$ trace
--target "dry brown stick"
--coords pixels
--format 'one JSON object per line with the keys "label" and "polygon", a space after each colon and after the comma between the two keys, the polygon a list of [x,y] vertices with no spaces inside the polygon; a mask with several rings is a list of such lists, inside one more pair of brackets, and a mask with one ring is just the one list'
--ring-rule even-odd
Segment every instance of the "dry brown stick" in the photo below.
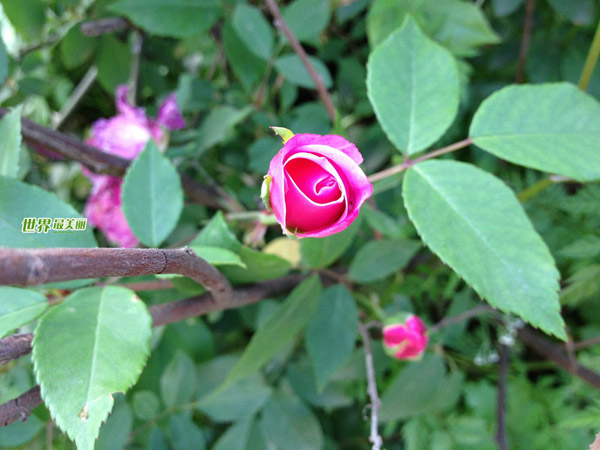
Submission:
{"label": "dry brown stick", "polygon": [[125,30],[130,28],[132,24],[122,17],[115,17],[103,19],[83,23],[80,27],[82,34],[89,37],[93,37]]}
{"label": "dry brown stick", "polygon": [[33,409],[42,403],[39,386],[35,386],[20,396],[0,406],[0,426],[7,426],[18,420],[26,421]]}
{"label": "dry brown stick", "polygon": [[600,374],[597,373],[578,363],[572,364],[567,354],[558,346],[552,343],[540,335],[539,333],[528,327],[518,329],[518,336],[521,341],[535,352],[554,362],[568,372],[578,377],[595,388],[600,390]]}
{"label": "dry brown stick", "polygon": [[330,95],[321,78],[312,65],[304,49],[289,27],[282,14],[277,4],[276,0],[264,0],[275,21],[275,26],[281,29],[281,30],[288,40],[293,50],[298,56],[307,70],[317,89],[319,95],[323,103],[332,122],[336,121],[336,112]]}
{"label": "dry brown stick", "polygon": [[[232,296],[226,304],[217,304],[209,293],[191,298],[152,306],[149,310],[153,319],[153,326],[158,326],[176,322],[192,317],[207,314],[214,311],[236,308],[258,302],[263,299],[275,296],[289,291],[301,281],[304,276],[297,274],[284,277],[234,289]],[[26,420],[32,409],[43,403],[37,386],[24,394],[0,406],[0,426],[6,426],[18,420]],[[31,352],[32,333],[24,335],[16,335],[0,340],[0,355],[4,355],[5,361],[0,358],[0,363],[4,363],[22,356]]]}
{"label": "dry brown stick", "polygon": [[189,247],[178,249],[92,248],[0,249],[0,285],[29,286],[80,279],[120,276],[137,276],[153,274],[179,274],[192,278],[209,290],[217,303],[226,303],[232,295],[232,289],[228,280],[213,266],[198,256]]}
{"label": "dry brown stick", "polygon": [[31,352],[31,342],[33,338],[33,333],[27,333],[25,334],[19,334],[11,335],[0,340],[0,364],[5,364],[11,361],[19,358]]}
{"label": "dry brown stick", "polygon": [[[123,176],[131,161],[102,151],[75,138],[35,123],[26,119],[22,119],[22,133],[24,141],[32,146],[33,150],[47,149],[57,153],[66,158],[81,163],[95,173]],[[190,199],[196,203],[219,209],[223,208],[220,196],[215,188],[199,184],[188,176],[181,174],[181,179],[184,190]],[[0,119],[9,111],[0,107]]]}
{"label": "dry brown stick", "polygon": [[520,52],[518,58],[517,68],[515,76],[515,83],[522,83],[524,79],[524,73],[527,56],[533,28],[533,18],[535,7],[535,0],[527,0],[526,5],[525,21],[521,43]]}

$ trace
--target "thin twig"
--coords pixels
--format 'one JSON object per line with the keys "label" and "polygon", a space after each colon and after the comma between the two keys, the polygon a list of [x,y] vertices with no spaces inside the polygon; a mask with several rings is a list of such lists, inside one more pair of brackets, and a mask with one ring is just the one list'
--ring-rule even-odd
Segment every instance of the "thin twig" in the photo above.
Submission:
{"label": "thin twig", "polygon": [[367,375],[367,383],[368,393],[371,404],[371,418],[370,435],[369,440],[372,444],[372,450],[379,450],[382,448],[383,442],[378,430],[378,413],[380,405],[380,400],[378,394],[371,347],[368,332],[365,326],[360,321],[358,324],[358,329],[363,341],[365,356],[365,363]]}
{"label": "thin twig", "polygon": [[89,37],[93,37],[125,30],[131,27],[130,22],[121,17],[112,17],[114,18],[109,18],[83,23],[80,28],[82,34]]}
{"label": "thin twig", "polygon": [[600,344],[600,336],[599,336],[592,338],[572,344],[574,345],[572,345],[573,350],[579,350],[592,346]]}
{"label": "thin twig", "polygon": [[[37,151],[47,149],[57,153],[66,158],[79,162],[95,173],[123,176],[131,161],[102,151],[83,142],[73,137],[37,124],[27,119],[22,119],[21,128],[24,141]],[[219,209],[225,209],[223,200],[216,189],[211,186],[201,185],[190,177],[184,174],[180,174],[181,179],[184,190],[188,197],[196,203]],[[0,119],[9,111],[0,107]]]}
{"label": "thin twig", "polygon": [[274,21],[276,27],[279,27],[288,40],[293,50],[298,56],[307,70],[317,89],[319,95],[325,107],[332,122],[336,121],[336,112],[331,98],[321,78],[312,65],[304,49],[289,27],[282,14],[275,0],[264,0],[267,6],[275,20]]}
{"label": "thin twig", "polygon": [[488,305],[483,304],[477,306],[472,309],[468,310],[454,316],[448,317],[441,320],[441,321],[429,328],[429,333],[434,333],[448,326],[456,324],[482,313],[492,313],[495,311]]}
{"label": "thin twig", "polygon": [[60,129],[61,127],[91,87],[97,78],[98,70],[96,66],[91,66],[74,90],[69,98],[58,113],[52,117],[52,125],[55,130]]}
{"label": "thin twig", "polygon": [[522,37],[520,50],[515,77],[515,83],[522,83],[524,79],[524,72],[533,26],[533,18],[536,0],[527,0],[526,7],[525,20]]}
{"label": "thin twig", "polygon": [[578,363],[573,365],[566,353],[562,351],[561,348],[542,337],[539,333],[528,327],[525,327],[518,330],[518,336],[521,341],[535,352],[554,362],[568,372],[580,378],[590,385],[600,390],[600,374],[591,370],[584,366]]}
{"label": "thin twig", "polygon": [[428,153],[412,160],[407,160],[400,164],[376,173],[368,177],[370,182],[374,183],[380,180],[402,172],[419,163],[466,147],[472,144],[472,138],[468,138],[450,145]]}
{"label": "thin twig", "polygon": [[132,59],[128,84],[129,89],[128,94],[130,104],[134,105],[136,104],[137,92],[140,68],[143,43],[143,35],[141,31],[137,29],[133,31],[133,40],[131,48]]}
{"label": "thin twig", "polygon": [[5,249],[0,249],[0,285],[28,286],[79,279],[119,276],[137,276],[153,274],[179,274],[192,278],[209,290],[217,303],[226,304],[232,296],[232,289],[228,280],[213,266],[198,256],[189,247],[178,249],[92,248]]}
{"label": "thin twig", "polygon": [[598,59],[600,55],[600,21],[599,21],[591,46],[586,59],[578,85],[581,90],[585,91],[588,85],[597,63]]}
{"label": "thin twig", "polygon": [[499,450],[508,450],[506,431],[506,393],[507,377],[509,362],[509,352],[510,348],[506,345],[502,344],[500,347],[500,353],[499,370],[497,396],[497,406],[496,410],[497,414],[497,425],[496,440]]}

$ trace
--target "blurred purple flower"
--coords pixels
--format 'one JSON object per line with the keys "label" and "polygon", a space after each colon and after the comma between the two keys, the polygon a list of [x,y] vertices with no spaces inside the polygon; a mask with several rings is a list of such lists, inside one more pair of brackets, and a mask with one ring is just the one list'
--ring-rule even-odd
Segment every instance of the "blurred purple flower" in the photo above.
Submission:
{"label": "blurred purple flower", "polygon": [[[169,130],[177,130],[185,127],[185,122],[177,105],[175,94],[169,95],[160,106],[157,120],[147,117],[144,109],[132,105],[127,101],[128,87],[123,85],[117,88],[115,102],[118,115],[108,119],[99,119],[92,126],[91,135],[87,143],[104,151],[130,160],[135,159],[144,148],[150,138],[160,147],[165,141],[166,137],[163,127]],[[121,192],[122,178],[105,175],[97,175],[84,168],[83,172],[92,181],[92,189],[87,201],[84,213],[92,225],[102,230],[108,239],[122,247],[135,247],[139,242],[130,229],[121,208]]]}

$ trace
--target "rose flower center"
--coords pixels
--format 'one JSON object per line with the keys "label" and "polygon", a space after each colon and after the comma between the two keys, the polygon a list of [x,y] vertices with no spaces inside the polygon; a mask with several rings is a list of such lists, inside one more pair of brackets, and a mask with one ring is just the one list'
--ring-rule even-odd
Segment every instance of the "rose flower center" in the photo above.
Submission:
{"label": "rose flower center", "polygon": [[305,159],[295,159],[290,161],[286,165],[286,170],[288,174],[302,193],[303,193],[312,201],[320,204],[329,203],[338,200],[342,194],[337,182],[334,177],[315,162]]}
{"label": "rose flower center", "polygon": [[[345,188],[341,186],[335,176],[319,164],[311,159],[301,157],[297,157],[289,160],[285,165],[286,189],[285,195],[286,211],[286,227],[292,231],[296,230],[300,232],[317,230],[329,226],[340,218],[346,209]],[[324,158],[319,158],[320,162],[326,166],[334,167]]]}

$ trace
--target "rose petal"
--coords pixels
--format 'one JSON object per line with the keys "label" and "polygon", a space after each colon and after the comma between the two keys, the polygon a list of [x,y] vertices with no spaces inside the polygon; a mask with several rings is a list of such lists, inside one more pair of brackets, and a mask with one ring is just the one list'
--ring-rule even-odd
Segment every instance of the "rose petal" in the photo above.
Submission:
{"label": "rose petal", "polygon": [[286,191],[285,195],[286,207],[286,220],[285,225],[288,230],[300,232],[306,231],[304,227],[308,226],[311,230],[324,228],[344,214],[346,207],[345,197],[342,196],[336,201],[324,204],[318,204],[312,201],[301,191],[288,174],[286,174]]}
{"label": "rose petal", "polygon": [[286,143],[286,146],[295,147],[301,147],[314,144],[321,145],[325,145],[342,152],[352,159],[357,165],[362,164],[363,158],[356,146],[340,136],[336,135],[323,135],[325,136],[314,134],[297,134]]}
{"label": "rose petal", "polygon": [[407,326],[409,330],[417,334],[422,334],[426,332],[426,326],[422,320],[418,317],[414,315],[412,315],[407,318],[406,322],[406,326]]}
{"label": "rose petal", "polygon": [[406,328],[403,325],[400,324],[396,325],[388,326],[383,329],[383,334],[384,342],[388,347],[392,347],[401,343],[407,339],[408,335]]}
{"label": "rose petal", "polygon": [[316,203],[321,204],[337,201],[342,195],[339,184],[334,175],[324,169],[317,163],[305,158],[298,158],[298,153],[285,164],[285,171],[291,178],[299,189],[311,200]]}
{"label": "rose petal", "polygon": [[172,92],[164,101],[159,108],[157,120],[157,123],[165,127],[170,130],[176,130],[185,128],[185,121],[177,104],[176,95]]}

